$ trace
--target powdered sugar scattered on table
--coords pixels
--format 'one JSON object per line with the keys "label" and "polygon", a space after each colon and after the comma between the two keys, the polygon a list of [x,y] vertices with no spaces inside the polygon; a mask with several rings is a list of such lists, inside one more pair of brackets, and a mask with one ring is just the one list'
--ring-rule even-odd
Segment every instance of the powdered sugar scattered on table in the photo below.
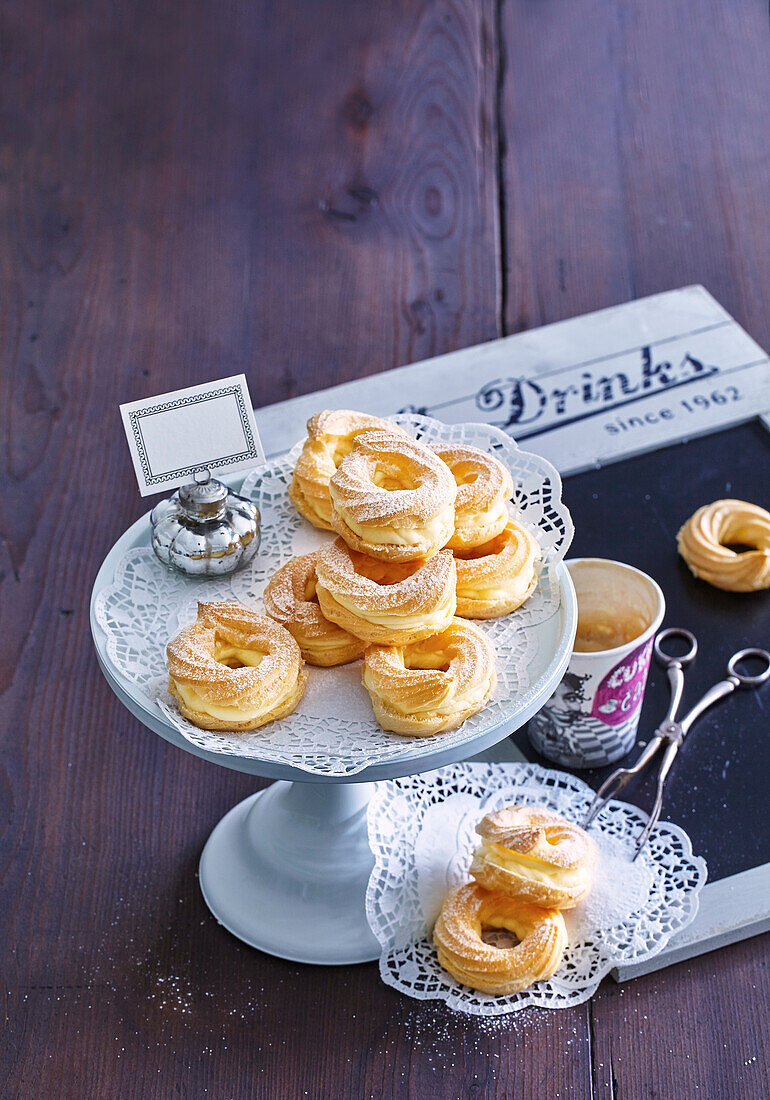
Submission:
{"label": "powdered sugar scattered on table", "polygon": [[580,821],[592,800],[593,791],[578,777],[528,764],[462,764],[379,784],[369,809],[369,834],[375,861],[367,893],[367,914],[371,928],[383,948],[379,972],[386,983],[414,998],[444,1000],[452,1009],[481,1016],[498,1016],[528,1007],[559,1008],[581,1003],[592,995],[605,973],[622,964],[658,955],[673,934],[688,925],[697,912],[699,892],[706,880],[706,861],[693,855],[689,839],[679,826],[659,822],[636,863],[631,861],[635,839],[647,816],[636,807],[612,800],[590,828],[600,850],[593,893],[583,904],[564,914],[570,941],[561,966],[552,979],[505,998],[481,994],[460,985],[440,967],[429,934],[447,890],[469,879],[468,868],[478,839],[474,826],[485,814],[510,803],[529,803],[555,810],[571,820]]}

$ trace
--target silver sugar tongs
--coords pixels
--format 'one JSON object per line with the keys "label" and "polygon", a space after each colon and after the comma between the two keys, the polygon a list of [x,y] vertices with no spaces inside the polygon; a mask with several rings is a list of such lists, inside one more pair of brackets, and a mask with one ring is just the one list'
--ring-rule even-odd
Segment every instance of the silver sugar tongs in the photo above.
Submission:
{"label": "silver sugar tongs", "polygon": [[[634,775],[638,775],[662,745],[666,746],[658,773],[656,795],[651,815],[640,835],[632,859],[637,859],[661,813],[664,784],[682,741],[698,717],[718,701],[739,687],[758,687],[770,678],[770,653],[762,649],[748,648],[734,653],[727,663],[727,678],[714,684],[679,722],[675,718],[682,696],[684,681],[683,668],[695,658],[698,648],[697,640],[690,631],[679,628],[668,628],[657,635],[654,645],[655,656],[661,665],[666,668],[671,690],[671,699],[666,717],[654,732],[649,742],[633,766],[616,770],[601,784],[582,824],[586,828],[611,798],[616,796]],[[686,653],[675,658],[663,652],[660,644],[673,637],[685,638],[691,646]],[[765,661],[767,667],[753,677],[737,672],[737,664],[742,660],[753,657]]]}

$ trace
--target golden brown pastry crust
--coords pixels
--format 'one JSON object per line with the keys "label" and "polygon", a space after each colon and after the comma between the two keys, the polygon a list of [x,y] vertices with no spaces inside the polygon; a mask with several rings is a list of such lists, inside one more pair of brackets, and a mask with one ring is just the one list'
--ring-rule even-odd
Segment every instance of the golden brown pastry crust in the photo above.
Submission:
{"label": "golden brown pastry crust", "polygon": [[481,709],[493,693],[496,683],[494,648],[483,630],[456,617],[444,631],[425,640],[404,646],[372,646],[365,652],[363,682],[370,695],[377,720],[384,729],[400,734],[425,736],[456,728],[467,718]]}
{"label": "golden brown pastry crust", "polygon": [[290,498],[299,512],[319,529],[331,530],[331,504],[328,487],[329,480],[343,459],[351,451],[355,437],[363,431],[379,429],[401,435],[405,434],[401,428],[382,418],[352,410],[324,410],[311,417],[307,423],[307,436],[298,459],[289,489]]}
{"label": "golden brown pastry crust", "polygon": [[456,572],[452,552],[442,551],[432,558],[404,563],[385,562],[370,558],[346,546],[342,538],[319,552],[316,569],[318,577],[317,595],[323,614],[330,620],[367,643],[404,644],[431,636],[448,626],[454,616]]}
{"label": "golden brown pastry crust", "polygon": [[540,548],[531,534],[510,518],[503,531],[488,543],[471,549],[454,551],[457,573],[457,615],[473,619],[489,619],[507,614],[524,604],[537,586],[535,567],[540,555]]}
{"label": "golden brown pastry crust", "polygon": [[458,490],[451,472],[432,450],[413,439],[382,431],[370,431],[357,436],[352,450],[330,479],[329,487],[332,503],[331,525],[350,547],[377,559],[391,561],[408,561],[432,556],[446,544],[454,529],[454,504]]}
{"label": "golden brown pastry crust", "polygon": [[[679,531],[677,538],[679,552],[695,576],[723,590],[738,592],[758,591],[770,587],[770,513],[757,506],[741,500],[723,499],[702,507],[695,512]],[[744,544],[756,548],[740,553],[731,550],[725,543]]]}
{"label": "golden brown pastry crust", "polygon": [[169,691],[175,699],[183,716],[201,729],[243,731],[254,729],[292,712],[302,696],[307,676],[298,645],[289,632],[270,618],[235,603],[199,603],[197,621],[183,630],[167,644],[167,664],[169,672]]}
{"label": "golden brown pastry crust", "polygon": [[455,530],[446,547],[451,549],[464,550],[487,543],[505,528],[509,518],[507,503],[513,493],[513,484],[510,472],[491,454],[466,444],[455,444],[435,449],[438,455],[450,469],[458,487],[455,509]]}
{"label": "golden brown pastry crust", "polygon": [[[496,995],[505,995],[527,988],[535,982],[549,978],[558,970],[567,944],[567,932],[561,912],[535,906],[523,901],[486,890],[474,883],[455,888],[445,898],[433,935],[439,962],[457,981],[479,991]],[[514,948],[499,948],[488,944],[481,938],[484,928],[505,929],[521,940]]]}
{"label": "golden brown pastry crust", "polygon": [[538,905],[559,910],[572,908],[587,896],[591,888],[597,851],[595,842],[583,829],[550,810],[524,805],[514,805],[486,815],[475,829],[484,842],[475,852],[470,870],[474,878],[485,888]]}
{"label": "golden brown pastry crust", "polygon": [[317,580],[316,567],[320,552],[316,551],[290,560],[275,573],[264,590],[264,603],[267,614],[289,631],[300,647],[304,659],[311,665],[326,667],[342,665],[362,656],[365,646],[362,641],[325,616],[317,599]]}

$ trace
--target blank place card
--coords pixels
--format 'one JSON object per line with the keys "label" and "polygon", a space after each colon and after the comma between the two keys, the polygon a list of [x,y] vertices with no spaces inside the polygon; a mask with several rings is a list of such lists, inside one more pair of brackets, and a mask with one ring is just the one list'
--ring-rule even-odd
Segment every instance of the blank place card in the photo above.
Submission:
{"label": "blank place card", "polygon": [[256,425],[245,375],[239,375],[121,405],[120,410],[141,495],[145,496],[179,486],[192,480],[197,471],[208,469],[212,474],[232,472],[262,464],[264,455]]}

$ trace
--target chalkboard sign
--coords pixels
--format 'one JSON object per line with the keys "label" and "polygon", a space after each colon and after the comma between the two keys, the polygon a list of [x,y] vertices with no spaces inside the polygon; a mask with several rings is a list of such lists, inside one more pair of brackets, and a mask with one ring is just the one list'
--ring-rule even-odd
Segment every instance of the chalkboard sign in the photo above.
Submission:
{"label": "chalkboard sign", "polygon": [[[575,521],[576,532],[570,556],[599,556],[620,559],[656,577],[668,601],[664,626],[684,626],[697,636],[700,649],[696,660],[687,670],[682,708],[686,709],[725,674],[727,658],[736,650],[754,645],[770,649],[770,590],[751,594],[723,592],[693,577],[675,549],[678,528],[701,505],[723,497],[738,497],[770,509],[770,432],[757,420],[689,443],[681,443],[607,467],[566,478],[563,495]],[[708,919],[708,897],[718,895],[727,910],[721,924],[730,923],[729,878],[770,863],[770,685],[758,690],[739,690],[700,718],[683,744],[666,785],[662,818],[681,824],[691,837],[694,851],[707,859],[710,881],[702,898],[703,918]],[[669,697],[666,673],[653,661],[639,727],[639,742],[629,757],[631,761],[665,713]],[[770,866],[767,876],[747,875],[735,900],[735,939],[742,912],[745,931],[758,932],[757,905],[746,905],[745,890],[762,891],[764,916],[770,915]],[[649,776],[623,791],[623,798],[648,809],[652,804],[655,765]],[[549,765],[533,751],[524,728],[513,739],[527,759]],[[613,768],[578,773],[595,787]],[[711,888],[718,882],[725,884],[718,892]]]}

